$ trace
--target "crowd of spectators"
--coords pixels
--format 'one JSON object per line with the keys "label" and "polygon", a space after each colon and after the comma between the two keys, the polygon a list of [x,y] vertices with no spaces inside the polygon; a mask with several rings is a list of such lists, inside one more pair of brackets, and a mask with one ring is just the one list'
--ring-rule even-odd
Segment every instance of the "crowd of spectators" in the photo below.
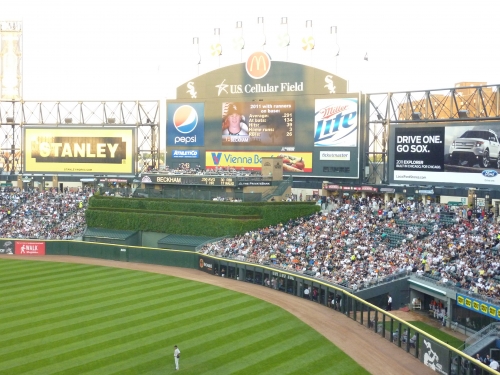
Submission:
{"label": "crowd of spectators", "polygon": [[[295,272],[303,273],[357,290],[400,275],[432,276],[437,283],[463,289],[493,299],[500,299],[500,225],[484,210],[472,215],[469,209],[436,204],[420,205],[412,201],[402,202],[390,201],[385,203],[378,197],[373,198],[343,199],[327,201],[322,207],[322,211],[308,217],[304,217],[205,245],[200,251],[206,254],[273,266]],[[85,230],[85,209],[92,193],[91,189],[83,188],[61,192],[54,188],[43,191],[36,190],[4,189],[0,194],[0,238],[46,239],[72,239],[81,237]],[[443,217],[449,217],[452,211],[453,218],[444,222]],[[400,241],[395,243],[390,239],[399,236]]]}
{"label": "crowd of spectators", "polygon": [[84,189],[66,190],[60,193],[55,187],[44,191],[36,189],[31,189],[27,191],[15,188],[6,188],[0,192],[0,234],[0,238],[29,239],[74,239],[82,236],[86,228],[85,219],[85,212],[92,189]]}
{"label": "crowd of spectators", "polygon": [[[400,275],[416,274],[422,276],[431,276],[441,283],[497,300],[500,296],[500,257],[498,253],[500,238],[500,226],[485,211],[471,216],[468,208],[455,209],[446,205],[432,204],[422,205],[413,201],[401,202],[392,201],[385,203],[379,198],[360,198],[355,200],[343,199],[328,202],[319,213],[223,240],[205,245],[199,252],[211,255],[270,265],[287,270],[310,275],[357,290]],[[400,241],[395,243],[390,239],[399,234]],[[441,219],[446,216],[446,222]]]}

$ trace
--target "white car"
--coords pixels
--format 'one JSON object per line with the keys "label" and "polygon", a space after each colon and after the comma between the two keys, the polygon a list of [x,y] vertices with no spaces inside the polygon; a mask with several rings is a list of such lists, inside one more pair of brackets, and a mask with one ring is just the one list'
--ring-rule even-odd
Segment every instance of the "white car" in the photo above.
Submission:
{"label": "white car", "polygon": [[500,144],[497,134],[491,130],[468,130],[454,141],[449,148],[449,155],[451,164],[465,165],[465,161],[471,166],[478,164],[484,168],[490,168],[494,166],[500,169]]}

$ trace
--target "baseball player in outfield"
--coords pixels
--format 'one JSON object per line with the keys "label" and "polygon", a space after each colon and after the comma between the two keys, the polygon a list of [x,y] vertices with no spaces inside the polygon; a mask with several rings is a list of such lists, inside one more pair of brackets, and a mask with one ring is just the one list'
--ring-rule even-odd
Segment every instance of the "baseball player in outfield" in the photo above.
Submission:
{"label": "baseball player in outfield", "polygon": [[174,348],[174,353],[175,369],[178,370],[179,370],[179,366],[180,350],[179,350],[177,345],[175,345]]}

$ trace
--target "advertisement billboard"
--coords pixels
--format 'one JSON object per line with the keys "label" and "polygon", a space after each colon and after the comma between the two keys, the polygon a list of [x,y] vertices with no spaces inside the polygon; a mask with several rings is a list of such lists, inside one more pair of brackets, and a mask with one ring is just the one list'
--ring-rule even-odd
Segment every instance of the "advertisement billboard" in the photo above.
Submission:
{"label": "advertisement billboard", "polygon": [[358,100],[355,98],[349,98],[345,99],[317,99],[315,102],[315,112],[314,147],[356,147],[358,140]]}
{"label": "advertisement billboard", "polygon": [[206,151],[206,169],[211,169],[231,167],[236,169],[255,170],[260,170],[262,166],[262,157],[279,157],[283,159],[283,172],[304,173],[311,172],[313,168],[312,153],[302,152],[290,152],[276,153],[261,151],[247,151],[243,152],[237,151]]}
{"label": "advertisement billboard", "polygon": [[30,173],[80,173],[103,174],[134,174],[135,127],[94,128],[56,127],[25,126],[24,131],[24,171]]}
{"label": "advertisement billboard", "polygon": [[415,183],[424,185],[435,184],[459,184],[471,186],[500,186],[500,122],[496,121],[490,122],[472,122],[436,124],[414,127],[396,125],[391,128],[390,145],[390,169],[391,183]]}
{"label": "advertisement billboard", "polygon": [[15,254],[18,255],[34,256],[39,255],[45,255],[45,242],[22,241],[15,241]]}
{"label": "advertisement billboard", "polygon": [[470,296],[457,293],[456,295],[457,305],[462,307],[476,312],[498,320],[500,320],[500,307],[496,305],[474,298]]}
{"label": "advertisement billboard", "polygon": [[204,103],[169,103],[167,106],[167,145],[172,146],[204,146]]}

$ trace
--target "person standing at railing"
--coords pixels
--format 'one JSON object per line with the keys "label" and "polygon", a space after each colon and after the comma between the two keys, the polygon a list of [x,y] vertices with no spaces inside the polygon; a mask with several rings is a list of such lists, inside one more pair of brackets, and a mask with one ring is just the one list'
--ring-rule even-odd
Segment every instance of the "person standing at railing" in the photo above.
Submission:
{"label": "person standing at railing", "polygon": [[388,294],[387,297],[388,297],[387,304],[387,311],[392,311],[392,298],[390,294]]}

